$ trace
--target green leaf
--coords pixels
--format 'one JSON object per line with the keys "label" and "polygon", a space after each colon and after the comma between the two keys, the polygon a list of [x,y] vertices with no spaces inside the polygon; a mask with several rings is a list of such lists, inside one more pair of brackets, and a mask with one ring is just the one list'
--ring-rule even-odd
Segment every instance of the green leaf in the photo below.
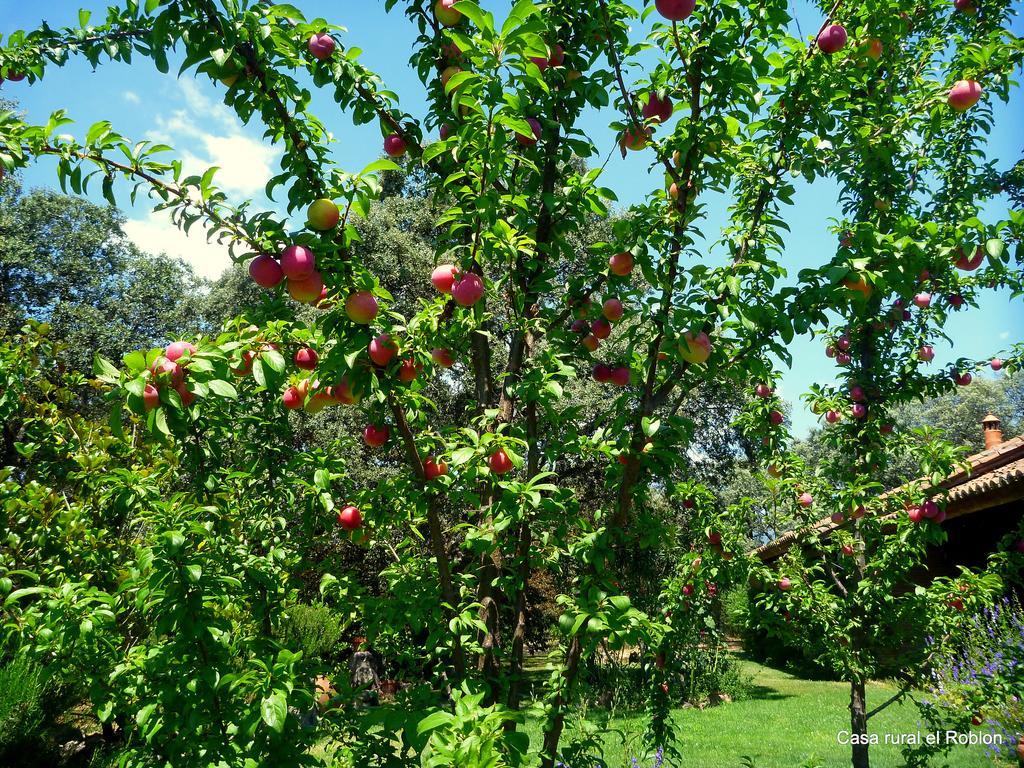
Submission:
{"label": "green leaf", "polygon": [[382,171],[394,171],[401,170],[401,166],[389,159],[385,158],[381,158],[371,163],[361,170],[358,176],[364,176],[376,173]]}
{"label": "green leaf", "polygon": [[237,391],[232,384],[224,380],[217,379],[208,382],[208,386],[212,392],[222,397],[233,399],[237,399],[238,395]]}
{"label": "green leaf", "polygon": [[262,700],[260,710],[263,721],[273,730],[279,733],[283,731],[284,726],[287,715],[287,698],[284,691],[276,690]]}
{"label": "green leaf", "polygon": [[138,351],[134,351],[124,355],[122,359],[127,368],[133,371],[139,371],[146,368],[146,359],[144,354]]}
{"label": "green leaf", "polygon": [[475,454],[475,449],[468,447],[463,447],[454,451],[451,456],[451,464],[456,466],[464,464],[470,461]]}
{"label": "green leaf", "polygon": [[448,712],[442,711],[436,711],[419,721],[417,728],[417,733],[422,734],[446,724],[452,720],[454,716]]}
{"label": "green leaf", "polygon": [[1005,259],[1006,249],[1005,245],[1001,239],[993,238],[987,241],[985,245],[985,251],[992,260],[998,261],[1002,261]]}
{"label": "green leaf", "polygon": [[267,349],[260,353],[259,359],[263,360],[271,369],[278,373],[283,373],[285,369],[285,360],[281,353],[275,349]]}
{"label": "green leaf", "polygon": [[120,379],[120,373],[115,366],[99,354],[95,354],[93,364],[93,372],[95,376],[109,383],[117,383]]}

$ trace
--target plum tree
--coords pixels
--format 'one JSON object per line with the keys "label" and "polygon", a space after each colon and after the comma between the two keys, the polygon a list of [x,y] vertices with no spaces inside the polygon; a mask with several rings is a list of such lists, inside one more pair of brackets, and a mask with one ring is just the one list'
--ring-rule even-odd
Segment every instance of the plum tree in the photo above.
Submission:
{"label": "plum tree", "polygon": [[[102,122],[81,141],[6,112],[0,119],[3,164],[20,167],[36,156],[54,157],[60,178],[78,187],[93,172],[113,197],[121,178],[146,186],[183,229],[199,222],[249,264],[253,281],[275,291],[218,335],[202,338],[185,362],[191,407],[173,386],[148,394],[155,351],[100,367],[114,401],[202,477],[206,504],[219,480],[203,467],[226,452],[206,434],[228,435],[251,408],[235,440],[288,446],[307,473],[280,484],[275,466],[260,459],[257,484],[304,508],[303,530],[335,539],[353,556],[377,547],[391,566],[371,591],[345,572],[321,572],[323,598],[338,601],[373,642],[403,642],[424,678],[414,693],[428,717],[401,727],[430,741],[423,751],[437,755],[458,739],[451,710],[501,720],[488,747],[511,763],[521,746],[530,577],[572,560],[558,603],[565,615],[550,677],[535,690],[542,705],[540,759],[544,768],[579,757],[562,733],[601,648],[630,646],[662,661],[641,667],[651,695],[646,720],[654,744],[677,756],[669,683],[699,639],[680,607],[714,599],[719,584],[748,566],[712,493],[692,475],[693,422],[683,405],[705,387],[754,392],[740,419],[752,454],[769,462],[789,501],[806,497],[828,513],[839,498],[870,508],[870,482],[858,474],[842,489],[795,475],[772,361],[789,361],[794,338],[824,332],[846,387],[813,394],[819,412],[852,413],[827,430],[865,465],[897,380],[909,393],[940,386],[913,361],[952,288],[970,306],[987,286],[1020,287],[1007,245],[1021,240],[1019,220],[985,223],[976,201],[997,194],[977,160],[993,99],[1009,97],[1007,87],[972,88],[943,105],[948,79],[1004,84],[1023,54],[1005,27],[1008,5],[995,0],[974,20],[930,6],[904,24],[896,6],[826,8],[817,35],[795,41],[786,2],[726,4],[657,0],[645,19],[636,2],[513,4],[501,20],[469,0],[397,1],[417,31],[411,63],[427,94],[425,119],[417,120],[362,62],[339,28],[284,4],[227,4],[180,0],[134,4],[85,30],[43,28],[5,39],[0,65],[29,70],[34,80],[79,54],[94,62],[145,54],[164,70],[172,50],[216,88],[230,59],[244,72],[223,96],[241,120],[261,119],[283,153],[271,188],[282,192],[287,217],[231,205],[212,174],[189,176],[157,146],[129,141]],[[432,289],[401,311],[368,262],[356,223],[378,206],[389,174],[413,174],[436,204]],[[786,217],[798,177],[838,183],[844,191],[835,252],[787,278]],[[259,425],[302,424],[340,403],[353,408],[351,447],[393,439],[393,450],[373,453],[386,469],[371,483],[353,481],[344,448],[332,456]],[[312,88],[330,95],[355,123],[378,126],[385,156],[355,175],[336,167],[327,123],[310,110]],[[656,169],[654,190],[610,223],[606,239],[579,242],[590,221],[609,219],[615,194],[603,185],[604,143]],[[229,716],[232,733],[278,731],[301,677],[290,669]],[[636,548],[658,545],[676,561],[647,587],[618,578]],[[353,761],[368,764],[396,751],[372,725],[347,717]],[[151,711],[124,695],[111,705],[136,734],[180,705],[180,697],[156,697]],[[818,594],[814,571],[764,577],[774,600]],[[968,275],[955,273],[955,247],[986,242],[987,263]],[[724,232],[706,238],[710,192],[732,195]],[[317,349],[316,378],[287,371],[281,349]],[[847,28],[882,44],[880,58],[844,51]],[[615,115],[605,137],[584,129],[583,115],[607,108]],[[429,392],[448,385],[463,396],[458,408],[439,409]],[[296,534],[283,525],[269,550],[290,559]],[[568,467],[585,471],[590,487],[572,486],[557,475]],[[602,399],[603,407],[581,417],[579,397]],[[261,659],[280,658],[269,628]],[[211,534],[224,541],[232,527],[213,521]],[[669,519],[658,511],[667,506],[687,511]],[[643,29],[645,45],[630,41],[630,30]],[[850,398],[853,378],[866,402]],[[858,539],[851,568],[866,550]],[[322,568],[345,569],[343,556]]]}

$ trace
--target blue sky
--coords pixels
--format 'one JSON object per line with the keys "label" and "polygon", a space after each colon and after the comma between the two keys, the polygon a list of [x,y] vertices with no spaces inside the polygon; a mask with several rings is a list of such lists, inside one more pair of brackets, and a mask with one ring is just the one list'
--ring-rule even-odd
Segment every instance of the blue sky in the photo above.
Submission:
{"label": "blue sky", "polygon": [[[160,140],[175,147],[188,168],[222,167],[216,182],[235,199],[249,198],[268,207],[276,207],[261,194],[264,184],[275,171],[281,152],[263,142],[259,125],[244,126],[221,104],[221,86],[188,73],[180,79],[159,74],[148,60],[140,58],[131,65],[107,64],[94,72],[85,60],[77,59],[63,69],[52,68],[42,84],[4,83],[2,93],[18,100],[32,121],[43,122],[51,111],[64,107],[76,123],[65,130],[80,137],[95,120],[110,119],[117,131],[130,138]],[[420,83],[407,63],[416,32],[398,10],[386,15],[383,1],[337,3],[330,0],[290,0],[310,18],[321,16],[346,27],[344,43],[363,49],[363,63],[380,74],[388,88],[400,94],[403,108],[415,115],[425,115],[426,104]],[[1007,294],[991,293],[981,310],[958,314],[946,327],[955,345],[938,344],[936,363],[1001,350],[1024,337],[1024,302],[1011,302]],[[792,229],[783,260],[791,275],[829,259],[835,248],[835,238],[827,231],[828,219],[838,215],[836,186],[820,180],[812,188],[802,184],[786,217]],[[127,232],[143,249],[186,257],[203,276],[216,277],[228,262],[224,249],[206,244],[201,235],[188,237],[174,230],[162,216],[151,214],[143,203],[128,209]],[[832,381],[836,370],[824,356],[821,341],[804,338],[793,341],[794,368],[785,371],[779,393],[794,403],[793,424],[796,434],[803,435],[816,421],[797,399],[812,383]],[[317,94],[311,108],[335,134],[335,156],[343,168],[357,172],[380,153],[380,132],[376,125],[355,127],[324,94]],[[58,0],[37,4],[0,0],[0,34],[37,27],[45,19],[53,28],[76,23],[78,8],[89,8],[99,20],[106,3]],[[615,190],[622,205],[634,203],[663,181],[659,170],[649,173],[650,153],[640,152],[622,159],[615,153],[600,183]],[[1024,93],[1015,87],[1010,105],[997,105],[989,152],[1005,168],[1024,151]],[[602,159],[615,141],[607,126],[616,116],[611,111],[588,113],[583,124],[589,135],[601,137],[597,146]],[[701,228],[713,239],[726,221],[727,200],[711,200],[707,220]],[[55,186],[54,165],[44,160],[24,173],[28,186]],[[820,12],[800,0],[793,9],[805,35],[818,30]],[[508,0],[485,0],[482,5],[501,17]],[[1024,25],[1019,17],[1014,22],[1014,33],[1024,35]],[[992,219],[1005,201],[992,207]],[[649,22],[634,29],[639,37]]]}

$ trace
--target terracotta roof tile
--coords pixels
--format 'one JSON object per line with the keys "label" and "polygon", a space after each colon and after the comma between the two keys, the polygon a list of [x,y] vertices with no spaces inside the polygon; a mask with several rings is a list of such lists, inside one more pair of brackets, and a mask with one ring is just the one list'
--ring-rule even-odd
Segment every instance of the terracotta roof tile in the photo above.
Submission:
{"label": "terracotta roof tile", "polygon": [[[1024,498],[1024,435],[1003,442],[998,445],[968,457],[966,461],[968,468],[952,474],[937,487],[946,489],[947,519],[964,515],[1015,499]],[[785,553],[796,540],[826,537],[845,523],[837,524],[827,517],[802,528],[784,533],[776,539],[756,549],[753,553],[766,562],[773,560]],[[886,496],[899,492],[898,488],[882,495]],[[928,483],[922,479],[916,483]]]}

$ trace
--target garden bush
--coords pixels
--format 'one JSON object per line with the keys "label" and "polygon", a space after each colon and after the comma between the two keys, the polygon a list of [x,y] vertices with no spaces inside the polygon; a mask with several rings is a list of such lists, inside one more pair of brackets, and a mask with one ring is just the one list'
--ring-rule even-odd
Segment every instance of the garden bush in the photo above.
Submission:
{"label": "garden bush", "polygon": [[339,647],[346,628],[344,617],[324,604],[296,604],[288,607],[282,620],[279,635],[282,644],[292,650],[302,652],[305,658],[337,662],[348,648]]}
{"label": "garden bush", "polygon": [[10,660],[0,668],[0,759],[6,764],[15,762],[15,757],[25,750],[36,748],[45,741],[41,731],[44,724],[44,699],[47,692],[43,670],[29,662],[25,657],[18,656]]}
{"label": "garden bush", "polygon": [[[986,290],[1024,291],[1024,219],[998,197],[1020,186],[983,156],[994,113],[1024,55],[1007,0],[982,0],[983,13],[937,0],[906,10],[897,0],[821,6],[821,33],[799,40],[787,0],[512,2],[497,15],[468,0],[385,0],[414,30],[409,64],[424,85],[426,118],[417,120],[347,43],[343,29],[287,3],[146,0],[3,38],[0,57],[5,89],[32,87],[69,62],[151,64],[203,78],[242,123],[262,122],[281,159],[266,189],[276,210],[230,201],[213,168],[196,172],[167,146],[128,138],[106,119],[75,135],[62,109],[40,122],[13,110],[0,113],[0,165],[7,174],[47,158],[68,190],[149,201],[181,228],[225,245],[263,292],[241,315],[201,334],[185,332],[113,360],[96,356],[92,378],[63,371],[47,327],[29,324],[22,338],[0,348],[0,399],[5,441],[0,489],[9,545],[0,551],[4,651],[22,653],[83,688],[83,700],[124,748],[124,765],[299,766],[327,763],[482,766],[592,764],[601,758],[596,733],[565,727],[608,681],[602,658],[635,651],[637,672],[624,672],[625,699],[642,700],[645,743],[667,762],[685,762],[671,708],[736,680],[723,660],[721,592],[752,579],[763,625],[850,684],[852,733],[867,734],[866,679],[879,671],[879,639],[956,629],[965,619],[950,590],[971,610],[999,592],[1022,560],[1010,541],[985,571],[912,589],[910,575],[942,537],[943,480],[961,454],[926,428],[911,436],[892,427],[893,408],[967,385],[982,368],[1019,369],[1022,346],[929,368],[952,313],[982,304]],[[362,709],[341,679],[334,707],[312,723],[313,680],[330,666],[329,652],[300,654],[281,639],[323,648],[335,625],[318,613],[289,628],[289,609],[315,592],[347,630],[364,635],[408,680],[393,706]],[[705,481],[741,450],[801,526],[829,514],[846,526],[828,541],[801,541],[772,569],[744,551],[748,530]],[[398,185],[403,173],[424,196],[416,237],[434,252],[415,289],[396,296],[384,286],[362,237],[381,196]],[[811,469],[795,454],[777,384],[798,338],[824,337],[838,378],[807,393],[833,457]],[[836,244],[804,269],[791,269],[784,240],[799,181],[839,190],[840,211],[824,226]],[[379,126],[383,155],[355,174],[336,167],[332,128],[314,112],[316,90],[357,124]],[[605,185],[609,149],[651,166],[654,190],[613,217],[617,194]],[[531,621],[544,620],[559,612],[544,677],[533,681],[525,668]],[[884,498],[876,475],[899,457],[931,480]],[[107,400],[109,421],[86,419],[73,405],[86,387]],[[530,582],[549,572],[559,594],[531,611]],[[723,229],[711,233],[711,201],[729,196]],[[910,643],[900,667],[910,678],[922,659]],[[608,109],[613,121],[603,137],[587,121]],[[539,721],[539,742],[526,747],[526,715]],[[854,767],[868,766],[868,747],[853,746]]]}

